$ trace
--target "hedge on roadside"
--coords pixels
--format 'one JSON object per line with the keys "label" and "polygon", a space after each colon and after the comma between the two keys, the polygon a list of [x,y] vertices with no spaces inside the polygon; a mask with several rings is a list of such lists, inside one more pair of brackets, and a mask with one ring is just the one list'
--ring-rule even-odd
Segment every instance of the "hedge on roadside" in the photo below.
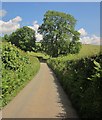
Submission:
{"label": "hedge on roadside", "polygon": [[59,59],[56,58],[48,60],[48,64],[54,71],[56,75],[63,87],[66,92],[70,98],[74,107],[75,107],[78,112],[78,113],[81,119],[82,118],[102,118],[102,92],[102,63],[101,59],[102,57],[102,53],[98,54],[100,55],[97,55],[85,58],[75,60],[68,60],[66,61]]}
{"label": "hedge on roadside", "polygon": [[2,86],[1,84],[0,88],[2,88],[2,94],[0,99],[2,98],[1,108],[2,107],[3,107],[10,101],[11,101],[12,98],[17,95],[17,94],[29,81],[30,80],[31,80],[38,71],[40,67],[40,64],[37,58],[31,56],[17,48],[13,45],[9,43],[5,42],[3,42],[2,45],[2,53],[1,57],[2,69]]}

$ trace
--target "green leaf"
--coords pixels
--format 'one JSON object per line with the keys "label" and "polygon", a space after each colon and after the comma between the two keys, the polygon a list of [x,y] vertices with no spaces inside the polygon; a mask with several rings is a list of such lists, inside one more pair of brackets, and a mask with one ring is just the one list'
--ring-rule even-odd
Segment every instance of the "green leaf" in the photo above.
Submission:
{"label": "green leaf", "polygon": [[94,64],[99,68],[101,68],[100,64],[96,61],[94,59]]}

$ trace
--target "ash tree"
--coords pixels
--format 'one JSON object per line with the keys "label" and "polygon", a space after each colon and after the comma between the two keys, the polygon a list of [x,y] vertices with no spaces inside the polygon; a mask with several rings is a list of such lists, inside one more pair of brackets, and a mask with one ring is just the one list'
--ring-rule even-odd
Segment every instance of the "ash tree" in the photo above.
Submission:
{"label": "ash tree", "polygon": [[75,19],[72,15],[60,12],[54,11],[47,11],[44,16],[43,23],[39,28],[39,32],[43,35],[43,40],[41,42],[43,50],[44,51],[48,54],[53,57],[57,57],[62,54],[74,53],[78,53],[80,49],[81,43],[79,41],[80,34],[75,29],[76,20]]}
{"label": "ash tree", "polygon": [[35,42],[36,40],[35,35],[35,31],[32,29],[26,26],[23,27],[18,29],[9,36],[9,42],[10,42],[21,49],[21,50],[28,51],[33,51],[35,47]]}

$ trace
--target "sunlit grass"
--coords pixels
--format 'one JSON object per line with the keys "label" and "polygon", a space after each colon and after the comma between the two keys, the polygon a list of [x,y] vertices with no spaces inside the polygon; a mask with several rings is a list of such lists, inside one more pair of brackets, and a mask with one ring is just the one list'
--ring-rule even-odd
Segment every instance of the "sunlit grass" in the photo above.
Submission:
{"label": "sunlit grass", "polygon": [[28,54],[33,56],[36,57],[42,57],[44,59],[48,59],[50,56],[45,53],[37,52],[28,52]]}
{"label": "sunlit grass", "polygon": [[101,52],[101,48],[102,46],[94,45],[82,45],[82,47],[79,53],[77,54],[69,54],[65,56],[61,56],[56,59],[58,59],[66,61],[67,60],[80,59],[81,58],[88,57],[94,55],[95,55]]}

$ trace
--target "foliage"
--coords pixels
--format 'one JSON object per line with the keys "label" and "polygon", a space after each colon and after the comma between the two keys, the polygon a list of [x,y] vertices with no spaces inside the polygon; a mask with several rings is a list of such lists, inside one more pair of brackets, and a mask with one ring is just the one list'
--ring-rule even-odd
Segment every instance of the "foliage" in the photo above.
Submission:
{"label": "foliage", "polygon": [[80,49],[81,45],[81,43],[79,41],[79,36],[80,34],[76,31],[74,29],[76,21],[73,16],[69,15],[71,14],[66,14],[61,12],[51,11],[47,11],[44,16],[44,20],[43,18],[44,23],[39,27],[39,31],[43,36],[43,40],[41,41],[42,47],[44,51],[45,52],[51,56],[54,57],[56,57],[61,54],[74,53],[78,53]]}
{"label": "foliage", "polygon": [[2,41],[9,41],[9,35],[5,34],[3,38],[2,37]]}
{"label": "foliage", "polygon": [[41,43],[40,42],[36,42],[36,45],[35,52],[42,52],[43,50],[41,46]]}
{"label": "foliage", "polygon": [[0,35],[0,43],[2,41],[2,37]]}
{"label": "foliage", "polygon": [[28,52],[29,55],[36,57],[42,57],[44,59],[49,59],[51,57],[45,53],[37,52]]}
{"label": "foliage", "polygon": [[64,60],[64,57],[63,59],[55,58],[48,60],[48,62],[49,66],[53,69],[61,83],[63,87],[66,92],[70,97],[71,100],[73,104],[77,110],[81,118],[94,118],[92,119],[102,118],[102,111],[101,107],[102,103],[102,97],[101,93],[102,89],[102,63],[101,59],[102,57],[102,53],[100,53],[100,54],[88,57],[85,57],[78,59],[77,58]]}
{"label": "foliage", "polygon": [[3,101],[2,100],[2,105],[0,106],[5,106],[20,90],[21,88],[25,86],[25,83],[26,85],[28,81],[32,79],[32,77],[36,74],[39,69],[39,64],[40,66],[38,59],[29,55],[26,53],[17,48],[13,45],[9,43],[5,42],[3,42],[2,45],[2,54],[1,58],[2,62],[1,60],[2,66],[2,86],[1,85],[0,88],[2,87],[2,94],[1,96]]}
{"label": "foliage", "polygon": [[9,36],[9,42],[10,42],[21,49],[22,50],[27,51],[31,51],[35,50],[35,39],[36,41],[35,36],[35,31],[32,29],[28,27],[24,26],[24,27],[18,29]]}

